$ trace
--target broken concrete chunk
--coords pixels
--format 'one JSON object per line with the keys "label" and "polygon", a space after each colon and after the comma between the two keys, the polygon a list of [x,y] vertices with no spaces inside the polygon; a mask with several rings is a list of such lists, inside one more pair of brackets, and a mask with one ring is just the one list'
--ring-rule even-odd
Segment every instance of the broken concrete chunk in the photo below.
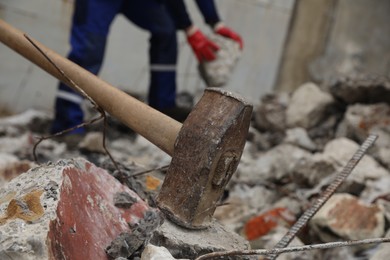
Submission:
{"label": "broken concrete chunk", "polygon": [[379,103],[377,104],[368,105],[358,104],[348,106],[347,111],[345,112],[343,120],[340,124],[339,129],[337,133],[338,136],[343,136],[348,137],[352,139],[356,139],[360,141],[364,141],[367,137],[369,133],[375,133],[380,135],[380,141],[377,145],[384,147],[390,147],[390,105],[385,103]]}
{"label": "broken concrete chunk", "polygon": [[256,109],[254,116],[254,127],[262,131],[283,131],[286,127],[286,109],[288,105],[288,97],[281,94],[275,95],[270,94],[265,96],[261,98],[261,103]]}
{"label": "broken concrete chunk", "polygon": [[29,129],[30,131],[34,131],[35,128],[44,129],[46,128],[42,126],[47,126],[50,120],[50,116],[49,114],[42,111],[33,109],[30,109],[18,114],[6,117],[0,118],[0,126],[13,127],[25,129]]}
{"label": "broken concrete chunk", "polygon": [[128,233],[122,233],[117,237],[116,237],[106,249],[106,253],[113,259],[122,258],[126,259],[132,255],[136,250],[140,248],[144,241],[140,239],[136,236],[132,234]]}
{"label": "broken concrete chunk", "polygon": [[99,132],[89,132],[80,143],[78,146],[81,150],[89,152],[92,152],[105,154],[105,152],[103,144],[103,133]]}
{"label": "broken concrete chunk", "polygon": [[29,169],[35,165],[34,163],[26,160],[19,160],[16,156],[9,154],[4,153],[0,153],[0,188],[3,186],[12,179],[25,172]]}
{"label": "broken concrete chunk", "polygon": [[[331,160],[338,171],[342,169],[352,157],[354,153],[359,149],[359,145],[353,141],[347,138],[338,138],[331,141],[325,146],[323,154]],[[359,163],[355,168],[349,177],[350,180],[354,180],[358,183],[365,185],[365,181],[369,180],[373,180],[388,176],[389,172],[385,169],[376,161],[369,155],[365,155]]]}
{"label": "broken concrete chunk", "polygon": [[[154,245],[158,246],[162,246],[168,249],[174,258],[188,258],[193,259],[201,255],[215,251],[238,250],[244,250],[249,249],[249,244],[244,238],[233,232],[229,231],[216,221],[212,223],[209,228],[201,230],[189,230],[178,226],[167,220],[166,220],[162,226],[157,229],[150,242]],[[236,257],[232,259],[253,259],[253,258],[242,256],[244,257]]]}
{"label": "broken concrete chunk", "polygon": [[310,225],[324,242],[331,242],[341,238],[345,240],[355,240],[381,237],[384,234],[385,224],[384,214],[378,206],[374,205],[368,205],[359,200],[357,197],[345,193],[343,194],[336,194],[332,196],[311,220]]}
{"label": "broken concrete chunk", "polygon": [[303,158],[299,161],[291,172],[292,181],[300,185],[300,186],[313,187],[316,185],[320,184],[322,180],[335,173],[336,173],[336,168],[331,160],[327,157],[320,153],[317,153],[310,157]]}
{"label": "broken concrete chunk", "polygon": [[362,142],[366,139],[369,134],[378,134],[378,140],[374,145],[373,149],[371,149],[371,154],[383,164],[386,165],[390,165],[390,156],[388,156],[390,152],[390,105],[385,103],[379,103],[377,104],[368,105],[358,104],[348,106],[347,110],[344,115],[343,121],[339,125],[336,134],[338,136],[344,136]]}
{"label": "broken concrete chunk", "polygon": [[330,92],[336,97],[340,99],[349,104],[358,103],[369,103],[388,102],[390,99],[390,82],[388,78],[384,77],[373,76],[369,77],[368,75],[361,74],[353,77],[344,77],[339,79],[333,83],[330,87]]}
{"label": "broken concrete chunk", "polygon": [[290,127],[302,127],[308,129],[314,126],[324,118],[326,110],[334,103],[334,99],[331,95],[327,93],[322,91],[318,86],[313,83],[306,83],[298,88],[293,94],[292,96],[286,112],[287,125]]}
{"label": "broken concrete chunk", "polygon": [[312,141],[307,132],[304,128],[298,127],[290,129],[289,128],[286,132],[286,136],[284,140],[285,144],[286,143],[292,144],[309,151],[314,151],[317,149],[316,144]]}
{"label": "broken concrete chunk", "polygon": [[175,260],[175,259],[165,247],[158,247],[151,244],[148,244],[143,251],[141,256],[141,260],[156,260],[160,259],[169,260]]}
{"label": "broken concrete chunk", "polygon": [[[0,259],[9,259],[5,257],[16,259],[107,259],[105,249],[119,234],[124,233],[132,234],[129,224],[134,226],[143,221],[147,212],[155,212],[132,191],[121,184],[104,170],[81,158],[69,160],[61,160],[54,164],[49,164],[34,168],[10,181],[6,187],[0,190],[0,214],[1,218],[0,231]],[[114,204],[114,195],[118,192],[125,192],[138,199],[129,209],[118,208]]]}
{"label": "broken concrete chunk", "polygon": [[294,169],[295,165],[303,158],[311,156],[311,153],[305,150],[289,144],[282,144],[273,148],[257,158],[252,159],[250,158],[244,158],[239,165],[236,176],[233,176],[234,179],[238,179],[240,181],[252,183],[262,183],[265,181],[277,181],[289,176],[290,172]]}
{"label": "broken concrete chunk", "polygon": [[216,60],[200,62],[198,68],[200,74],[202,78],[205,82],[208,87],[220,87],[226,84],[230,78],[233,70],[241,55],[240,47],[238,43],[227,38],[216,34],[214,34],[209,37],[221,48],[216,52]]}
{"label": "broken concrete chunk", "polygon": [[31,133],[29,132],[28,132],[20,136],[12,138],[8,137],[1,137],[0,140],[0,153],[17,154],[27,154],[31,152],[35,141],[34,140]]}
{"label": "broken concrete chunk", "polygon": [[119,192],[114,195],[114,204],[116,207],[123,208],[130,208],[137,200],[137,198],[126,192]]}

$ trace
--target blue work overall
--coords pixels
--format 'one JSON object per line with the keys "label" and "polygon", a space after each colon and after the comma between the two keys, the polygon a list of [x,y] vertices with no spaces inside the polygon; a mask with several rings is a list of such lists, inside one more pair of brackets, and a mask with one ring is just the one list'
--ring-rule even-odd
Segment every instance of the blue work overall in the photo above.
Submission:
{"label": "blue work overall", "polygon": [[[101,68],[105,51],[108,33],[111,24],[116,15],[122,14],[139,27],[150,32],[149,60],[151,73],[148,99],[149,105],[159,110],[175,107],[176,84],[177,41],[176,34],[176,28],[172,18],[163,3],[158,0],[76,0],[70,39],[71,50],[67,58],[94,74],[98,74]],[[74,126],[83,122],[83,112],[81,106],[83,99],[79,94],[64,84],[60,82],[55,104],[55,118],[50,132],[54,133]],[[79,127],[71,133],[84,133],[84,129]],[[122,51],[132,52],[130,41],[127,49]]]}

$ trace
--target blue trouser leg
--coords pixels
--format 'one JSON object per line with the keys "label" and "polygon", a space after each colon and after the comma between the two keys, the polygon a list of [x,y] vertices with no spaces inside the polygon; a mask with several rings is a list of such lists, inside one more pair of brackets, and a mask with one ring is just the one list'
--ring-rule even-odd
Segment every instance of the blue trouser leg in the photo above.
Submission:
{"label": "blue trouser leg", "polygon": [[[108,32],[111,24],[114,18],[121,10],[123,0],[76,0],[70,39],[71,46],[71,50],[68,56],[69,59],[92,73],[97,74],[101,67],[103,60]],[[61,82],[58,88],[58,92],[55,104],[55,116],[51,131],[52,134],[77,125],[83,122],[83,112],[81,108],[82,97],[76,92]],[[80,133],[84,132],[84,128],[78,128],[71,133]]]}
{"label": "blue trouser leg", "polygon": [[[177,45],[176,32],[174,24],[164,5],[159,0],[77,0],[75,3],[75,9],[71,34],[71,51],[68,56],[68,58],[96,75],[100,69],[102,64],[107,37],[110,25],[117,13],[121,12],[130,20],[137,25],[151,33],[149,54],[151,75],[149,94],[149,104],[158,109],[170,108],[175,106]],[[83,113],[80,106],[82,100],[78,94],[64,84],[60,84],[55,107],[56,110],[55,119],[53,123],[52,132],[57,132],[74,126],[83,122]],[[80,132],[84,131],[82,128],[75,131]]]}
{"label": "blue trouser leg", "polygon": [[148,101],[150,106],[160,110],[174,107],[176,94],[176,73],[177,51],[177,44],[176,29],[173,21],[165,6],[159,0],[133,0],[124,2],[122,11],[125,16],[135,24],[151,33],[149,53],[150,71],[151,72]]}

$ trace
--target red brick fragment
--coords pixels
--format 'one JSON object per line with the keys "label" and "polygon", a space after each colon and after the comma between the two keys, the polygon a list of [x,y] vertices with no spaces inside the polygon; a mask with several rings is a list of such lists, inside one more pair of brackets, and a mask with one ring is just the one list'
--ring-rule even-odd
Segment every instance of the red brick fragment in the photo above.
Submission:
{"label": "red brick fragment", "polygon": [[[150,209],[147,204],[140,199],[135,193],[125,186],[121,184],[115,179],[102,169],[97,167],[90,163],[85,161],[84,169],[72,167],[68,167],[63,170],[63,184],[60,191],[60,199],[57,209],[57,216],[55,220],[51,221],[48,237],[52,255],[51,257],[55,259],[70,259],[74,260],[97,259],[108,259],[105,249],[117,236],[123,232],[131,232],[128,223],[134,224],[144,217],[144,213]],[[114,205],[114,195],[119,192],[126,192],[138,199],[129,209],[119,208]]]}
{"label": "red brick fragment", "polygon": [[295,216],[286,208],[274,208],[262,214],[251,219],[246,223],[245,228],[245,234],[248,240],[254,240],[267,234],[272,230],[279,225],[292,225],[295,221]]}

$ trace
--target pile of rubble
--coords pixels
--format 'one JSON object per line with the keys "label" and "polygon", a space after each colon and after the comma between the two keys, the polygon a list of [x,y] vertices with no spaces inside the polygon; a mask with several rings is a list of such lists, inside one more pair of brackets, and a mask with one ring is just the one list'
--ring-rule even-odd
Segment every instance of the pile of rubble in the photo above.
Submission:
{"label": "pile of rubble", "polygon": [[[51,257],[77,259],[154,259],[192,259],[202,254],[214,251],[272,248],[296,220],[312,203],[346,164],[370,132],[380,137],[340,188],[294,240],[291,245],[298,245],[382,237],[389,233],[390,202],[390,84],[386,79],[344,78],[324,87],[311,83],[304,84],[291,94],[271,94],[263,97],[255,109],[247,143],[236,173],[230,181],[221,204],[214,214],[216,221],[209,229],[196,231],[179,228],[167,221],[155,207],[154,200],[164,178],[164,167],[170,163],[170,157],[111,118],[107,131],[107,147],[119,166],[119,171],[103,151],[101,126],[90,126],[89,132],[74,150],[60,139],[46,139],[34,149],[38,136],[46,135],[52,117],[40,111],[31,110],[21,114],[0,118],[0,259],[46,259]],[[390,253],[390,247],[385,244],[375,246],[346,247],[280,255],[278,259],[382,259]],[[113,177],[119,178],[119,172],[126,174],[127,180],[124,186]],[[33,161],[34,151],[39,162]]]}

